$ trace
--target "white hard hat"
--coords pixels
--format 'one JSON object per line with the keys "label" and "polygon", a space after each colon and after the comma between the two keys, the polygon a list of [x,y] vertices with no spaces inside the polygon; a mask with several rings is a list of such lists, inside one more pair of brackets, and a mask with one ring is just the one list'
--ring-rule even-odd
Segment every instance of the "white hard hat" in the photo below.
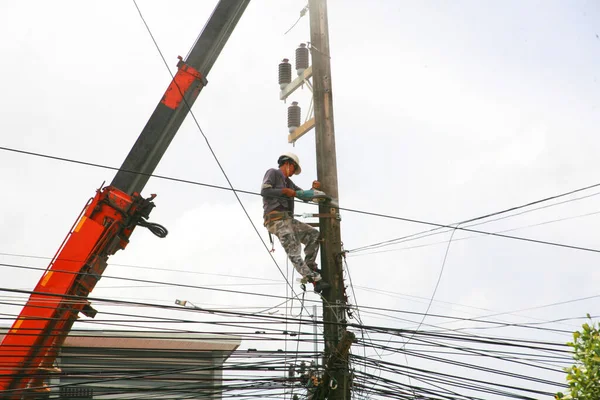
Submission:
{"label": "white hard hat", "polygon": [[296,154],[289,152],[282,154],[278,159],[278,164],[280,165],[289,160],[294,162],[296,165],[295,171],[294,175],[297,175],[301,173],[301,168],[298,156]]}

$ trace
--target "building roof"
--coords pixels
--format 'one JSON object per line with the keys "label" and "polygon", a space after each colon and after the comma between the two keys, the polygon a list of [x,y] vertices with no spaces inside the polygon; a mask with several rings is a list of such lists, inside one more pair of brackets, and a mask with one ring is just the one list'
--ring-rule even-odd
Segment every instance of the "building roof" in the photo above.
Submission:
{"label": "building roof", "polygon": [[[132,331],[94,330],[72,330],[64,343],[63,347],[110,348],[139,349],[193,351],[222,351],[230,353],[236,350],[242,341],[239,337],[221,334],[202,334],[181,332],[159,331]],[[1,328],[0,333],[0,341],[2,340],[7,329]]]}

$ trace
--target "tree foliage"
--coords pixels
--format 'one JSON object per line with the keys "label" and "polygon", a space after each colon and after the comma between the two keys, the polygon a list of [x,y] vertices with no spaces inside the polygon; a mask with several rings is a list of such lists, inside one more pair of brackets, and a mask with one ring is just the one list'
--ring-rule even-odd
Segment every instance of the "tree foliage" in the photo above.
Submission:
{"label": "tree foliage", "polygon": [[582,329],[573,333],[573,341],[566,344],[573,348],[573,358],[575,362],[572,366],[565,369],[567,376],[567,381],[569,388],[569,394],[557,393],[555,399],[590,400],[596,400],[600,399],[600,323],[594,325],[589,314],[590,322],[582,325]]}

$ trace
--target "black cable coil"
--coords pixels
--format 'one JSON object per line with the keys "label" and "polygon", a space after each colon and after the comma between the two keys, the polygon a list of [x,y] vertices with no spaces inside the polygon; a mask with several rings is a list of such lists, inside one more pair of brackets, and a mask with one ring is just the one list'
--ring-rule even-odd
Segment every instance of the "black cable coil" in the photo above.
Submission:
{"label": "black cable coil", "polygon": [[140,219],[137,225],[144,227],[148,229],[155,235],[160,238],[164,238],[168,235],[168,230],[163,226],[157,223],[150,222],[143,219]]}

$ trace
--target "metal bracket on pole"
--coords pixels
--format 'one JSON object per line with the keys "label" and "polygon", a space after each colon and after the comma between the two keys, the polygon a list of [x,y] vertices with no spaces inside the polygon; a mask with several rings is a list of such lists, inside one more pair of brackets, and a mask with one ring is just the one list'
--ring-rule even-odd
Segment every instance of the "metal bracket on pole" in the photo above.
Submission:
{"label": "metal bracket on pole", "polygon": [[339,213],[330,213],[332,214],[324,213],[305,213],[301,215],[303,216],[301,217],[308,218],[334,218],[338,220],[341,220]]}
{"label": "metal bracket on pole", "polygon": [[[336,208],[331,208],[331,213],[304,213],[300,215],[304,218],[332,218],[341,221],[341,215],[337,212],[335,212]],[[315,223],[309,222],[306,223],[306,224],[313,227],[318,228],[320,227],[320,223],[316,222]]]}

